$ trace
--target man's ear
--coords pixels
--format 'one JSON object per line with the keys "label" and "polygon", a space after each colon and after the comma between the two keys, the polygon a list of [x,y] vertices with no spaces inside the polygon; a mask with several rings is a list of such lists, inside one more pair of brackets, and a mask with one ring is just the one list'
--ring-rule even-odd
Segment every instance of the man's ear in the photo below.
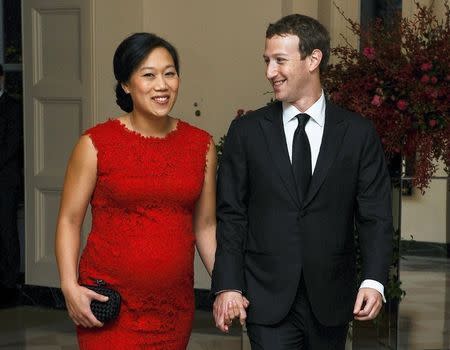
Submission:
{"label": "man's ear", "polygon": [[314,49],[310,55],[310,67],[309,65],[310,72],[312,72],[318,68],[319,68],[323,55],[320,49]]}

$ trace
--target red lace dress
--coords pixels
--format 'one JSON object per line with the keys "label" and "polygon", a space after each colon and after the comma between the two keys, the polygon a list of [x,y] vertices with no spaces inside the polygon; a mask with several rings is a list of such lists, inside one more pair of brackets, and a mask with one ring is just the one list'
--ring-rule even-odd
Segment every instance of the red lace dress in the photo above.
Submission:
{"label": "red lace dress", "polygon": [[93,279],[101,279],[122,294],[122,304],[119,318],[101,328],[92,329],[77,327],[80,349],[151,349],[178,350],[186,348],[191,331],[194,311],[193,278],[193,265],[195,237],[193,231],[193,211],[204,182],[206,155],[211,138],[209,134],[180,120],[176,128],[164,138],[145,137],[126,128],[117,118],[95,126],[85,132],[92,140],[97,152],[97,183],[91,200],[92,214],[92,227],[79,264],[79,284],[94,284]]}

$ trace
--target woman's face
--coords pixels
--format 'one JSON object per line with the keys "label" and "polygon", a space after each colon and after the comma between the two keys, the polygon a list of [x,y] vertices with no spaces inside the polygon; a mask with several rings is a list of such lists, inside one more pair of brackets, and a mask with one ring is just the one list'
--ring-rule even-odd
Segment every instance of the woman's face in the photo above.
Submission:
{"label": "woman's face", "polygon": [[152,117],[165,117],[172,109],[177,97],[179,85],[179,77],[176,71],[173,59],[168,51],[164,48],[158,47],[153,50],[142,62],[138,68],[133,72],[128,82],[122,85],[125,91],[130,94],[133,101],[133,112]]}

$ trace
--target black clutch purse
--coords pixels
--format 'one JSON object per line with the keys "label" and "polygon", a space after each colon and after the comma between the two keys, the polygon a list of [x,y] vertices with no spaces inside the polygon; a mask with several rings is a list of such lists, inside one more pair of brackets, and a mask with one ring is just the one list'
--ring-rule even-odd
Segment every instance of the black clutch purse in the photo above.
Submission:
{"label": "black clutch purse", "polygon": [[93,314],[100,322],[104,323],[115,319],[118,315],[120,311],[121,301],[121,296],[116,290],[106,287],[106,283],[102,280],[95,280],[97,285],[82,285],[85,287],[92,290],[97,293],[109,297],[108,301],[102,302],[96,300],[92,300],[90,307]]}

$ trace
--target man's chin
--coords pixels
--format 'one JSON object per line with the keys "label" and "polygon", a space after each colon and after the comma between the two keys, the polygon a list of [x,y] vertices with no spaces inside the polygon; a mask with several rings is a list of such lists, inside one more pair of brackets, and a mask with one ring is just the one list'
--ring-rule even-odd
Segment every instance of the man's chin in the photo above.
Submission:
{"label": "man's chin", "polygon": [[286,96],[279,92],[277,93],[275,90],[274,92],[274,96],[276,100],[283,102],[286,100]]}

